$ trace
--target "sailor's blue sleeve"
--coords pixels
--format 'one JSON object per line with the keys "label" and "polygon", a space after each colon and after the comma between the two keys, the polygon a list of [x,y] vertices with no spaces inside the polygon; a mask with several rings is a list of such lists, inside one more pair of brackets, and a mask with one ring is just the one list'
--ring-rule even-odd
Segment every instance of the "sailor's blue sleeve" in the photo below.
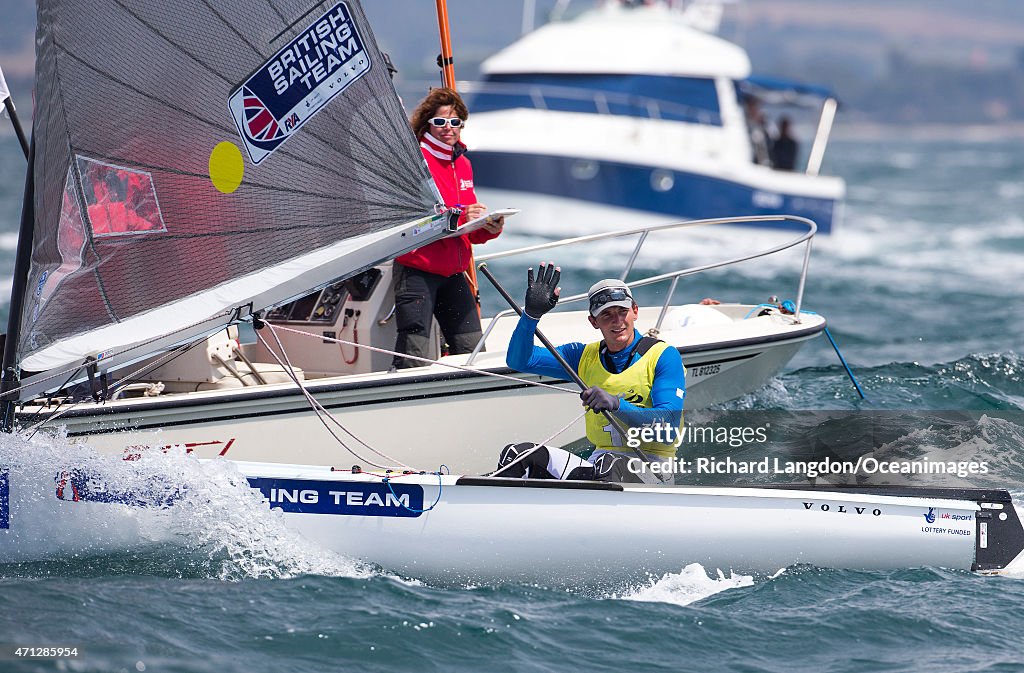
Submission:
{"label": "sailor's blue sleeve", "polygon": [[[508,366],[518,371],[526,372],[563,379],[567,376],[564,370],[552,354],[545,348],[534,345],[534,334],[538,321],[524,314],[520,318],[511,338],[506,355],[506,362]],[[574,370],[578,372],[578,367],[585,345],[581,343],[569,343],[555,348]]]}
{"label": "sailor's blue sleeve", "polygon": [[625,400],[621,400],[618,412],[628,424],[638,426],[655,422],[668,423],[678,426],[685,398],[685,372],[679,351],[670,345],[661,354],[655,367],[655,375],[651,393],[652,409],[639,408]]}

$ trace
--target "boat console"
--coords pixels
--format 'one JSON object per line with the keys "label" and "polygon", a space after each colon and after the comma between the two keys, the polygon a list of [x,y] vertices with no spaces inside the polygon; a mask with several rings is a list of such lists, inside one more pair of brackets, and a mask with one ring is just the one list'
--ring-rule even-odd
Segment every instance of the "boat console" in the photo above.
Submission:
{"label": "boat console", "polygon": [[[332,341],[336,339],[387,349],[394,348],[396,336],[393,317],[394,305],[394,286],[391,263],[365,271],[273,309],[264,317],[267,322],[322,336],[323,341],[285,331],[277,333],[291,363],[303,380],[386,370],[391,366],[391,356]],[[138,379],[145,383],[162,382],[167,393],[238,388],[266,383],[284,383],[290,379],[273,354],[253,336],[241,339],[236,326],[210,336],[204,343]],[[273,345],[277,346],[268,332],[263,337]]]}
{"label": "boat console", "polygon": [[[303,369],[307,379],[389,370],[393,356],[333,341],[335,339],[391,350],[395,347],[396,335],[394,316],[394,281],[392,264],[388,263],[368,270],[277,308],[267,314],[267,322],[322,336],[325,340],[316,340],[304,335],[280,331],[278,335],[293,365]],[[250,360],[258,362],[275,362],[274,358],[259,341],[242,347]],[[438,358],[439,348],[435,337],[435,348],[430,357]]]}

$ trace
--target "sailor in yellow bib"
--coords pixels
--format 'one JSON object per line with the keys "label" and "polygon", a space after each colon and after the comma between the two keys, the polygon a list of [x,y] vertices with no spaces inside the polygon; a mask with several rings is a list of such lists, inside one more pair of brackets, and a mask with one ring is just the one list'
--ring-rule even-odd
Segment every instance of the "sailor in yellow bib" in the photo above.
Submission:
{"label": "sailor in yellow bib", "polygon": [[[594,387],[620,400],[616,412],[627,428],[637,428],[655,423],[670,424],[677,430],[682,422],[682,410],[669,409],[667,414],[656,414],[646,410],[653,410],[652,391],[658,363],[665,350],[671,348],[665,343],[649,337],[639,337],[624,360],[631,362],[622,372],[617,372],[604,341],[585,345],[576,371],[588,387]],[[628,452],[625,440],[600,411],[591,406],[585,417],[587,439],[596,446],[596,451]],[[675,448],[671,443],[651,443],[640,444],[641,451],[653,457],[669,459],[675,456]],[[626,412],[623,401],[638,409]]]}
{"label": "sailor in yellow bib", "polygon": [[[601,342],[564,344],[556,349],[577,372],[587,387],[580,396],[588,410],[586,417],[587,439],[596,446],[589,462],[561,450],[548,448],[541,456],[546,457],[548,477],[543,475],[537,455],[526,461],[519,460],[523,445],[507,446],[499,467],[517,461],[527,470],[513,470],[503,476],[525,476],[547,478],[596,478],[634,481],[624,471],[626,460],[637,455],[602,412],[610,412],[628,429],[640,430],[643,426],[662,426],[661,437],[668,438],[667,426],[680,429],[685,395],[685,373],[680,355],[676,349],[656,339],[641,336],[634,326],[639,310],[628,287],[621,280],[610,279],[597,282],[588,292],[591,326],[601,331]],[[557,304],[560,290],[557,286],[560,274],[553,266],[541,264],[536,280],[530,269],[525,310],[509,344],[506,363],[516,370],[562,378],[566,375],[555,357],[543,348],[534,345],[534,334],[539,318]],[[639,448],[651,460],[664,460],[676,455],[672,443],[641,443]],[[611,463],[622,463],[612,470]]]}

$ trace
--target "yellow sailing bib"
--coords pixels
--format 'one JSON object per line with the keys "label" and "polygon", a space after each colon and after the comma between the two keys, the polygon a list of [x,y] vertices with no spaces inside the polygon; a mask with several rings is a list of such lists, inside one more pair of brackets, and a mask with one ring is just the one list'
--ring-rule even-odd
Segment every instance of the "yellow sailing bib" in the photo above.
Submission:
{"label": "yellow sailing bib", "polygon": [[[606,369],[600,358],[601,343],[590,343],[585,347],[578,366],[578,374],[587,386],[597,386],[609,393],[622,398],[639,407],[652,408],[651,392],[657,361],[664,350],[670,346],[664,342],[657,342],[637,362],[615,375]],[[604,415],[589,410],[585,416],[587,438],[597,449],[624,452],[633,452],[627,447],[625,439],[615,429]],[[666,458],[676,456],[673,444],[652,443],[641,443],[640,448],[643,452]],[[680,426],[683,420],[680,413]]]}

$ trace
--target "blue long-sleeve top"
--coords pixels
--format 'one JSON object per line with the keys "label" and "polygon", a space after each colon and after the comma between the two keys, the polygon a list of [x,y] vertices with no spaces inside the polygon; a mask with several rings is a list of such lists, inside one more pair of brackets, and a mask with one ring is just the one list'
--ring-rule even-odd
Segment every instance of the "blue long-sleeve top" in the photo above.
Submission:
{"label": "blue long-sleeve top", "polygon": [[[646,425],[654,421],[678,424],[685,397],[685,375],[681,357],[675,348],[669,347],[661,353],[655,367],[655,374],[651,392],[652,409],[643,409],[621,398],[618,413],[630,426]],[[534,345],[534,334],[539,321],[524,314],[520,318],[510,341],[506,357],[507,366],[517,370],[557,378],[566,378],[565,371],[552,354],[545,348]],[[634,328],[634,338],[629,346],[615,353],[607,353],[611,362],[620,373],[642,357],[633,350],[642,335]],[[571,342],[555,348],[574,370],[578,371],[580,361],[586,345],[578,342]]]}

